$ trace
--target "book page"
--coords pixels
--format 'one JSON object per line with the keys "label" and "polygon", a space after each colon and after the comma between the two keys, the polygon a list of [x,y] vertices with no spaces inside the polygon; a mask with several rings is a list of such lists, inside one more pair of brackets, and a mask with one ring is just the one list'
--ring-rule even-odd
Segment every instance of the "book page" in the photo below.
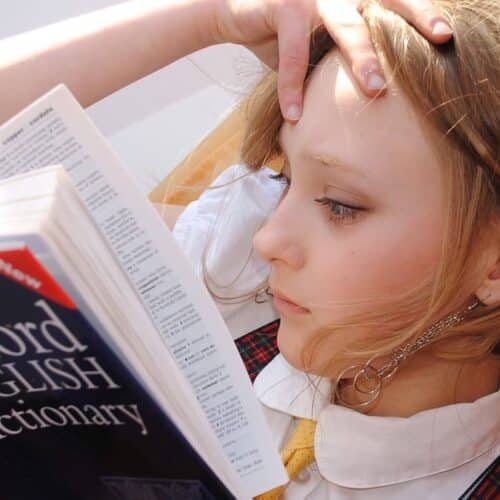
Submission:
{"label": "book page", "polygon": [[[113,345],[115,352],[146,384],[149,390],[154,390],[156,399],[163,402],[163,408],[167,414],[177,418],[177,424],[191,442],[209,445],[213,465],[220,466],[219,459],[222,451],[186,379],[177,369],[176,364],[137,297],[134,289],[111,252],[98,228],[92,221],[80,199],[74,200],[73,196],[77,196],[74,186],[64,186],[70,182],[66,172],[60,176],[62,166],[52,166],[15,176],[16,182],[10,182],[12,178],[0,181],[0,248],[9,241],[23,241],[51,273],[53,277],[71,297],[88,320],[104,339]],[[41,251],[41,237],[44,243]]]}
{"label": "book page", "polygon": [[0,178],[57,163],[65,166],[83,202],[112,249],[160,334],[192,388],[213,430],[240,478],[246,495],[254,496],[288,480],[263,414],[236,348],[224,322],[211,298],[154,209],[141,194],[120,164],[118,159],[66,87],[59,86],[19,115],[0,128]]}

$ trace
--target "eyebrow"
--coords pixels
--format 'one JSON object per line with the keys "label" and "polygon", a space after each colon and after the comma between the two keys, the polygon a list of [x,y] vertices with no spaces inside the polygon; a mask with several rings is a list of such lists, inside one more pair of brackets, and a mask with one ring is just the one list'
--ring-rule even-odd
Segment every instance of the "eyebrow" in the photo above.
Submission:
{"label": "eyebrow", "polygon": [[329,154],[325,153],[319,153],[317,154],[310,154],[311,158],[321,163],[323,167],[331,168],[333,167],[357,174],[365,178],[367,174],[358,168],[341,161],[335,157]]}
{"label": "eyebrow", "polygon": [[[342,161],[328,153],[318,153],[308,152],[308,156],[312,159],[318,162],[323,166],[327,168],[332,168],[341,169],[347,172],[351,172],[359,175],[362,177],[366,177],[366,173],[357,167],[348,164]],[[285,150],[283,146],[281,134],[278,134],[278,144],[283,153],[286,155]]]}

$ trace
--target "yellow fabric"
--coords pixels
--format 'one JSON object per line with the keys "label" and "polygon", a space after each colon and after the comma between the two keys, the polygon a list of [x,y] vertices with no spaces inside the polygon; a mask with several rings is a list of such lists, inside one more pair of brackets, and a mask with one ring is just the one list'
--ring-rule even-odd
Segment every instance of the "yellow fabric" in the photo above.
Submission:
{"label": "yellow fabric", "polygon": [[[290,480],[293,480],[299,473],[303,469],[314,462],[314,438],[316,426],[316,422],[308,419],[299,419],[295,429],[291,437],[281,452],[281,456]],[[276,500],[280,498],[287,486],[287,483],[255,497],[256,500]]]}
{"label": "yellow fabric", "polygon": [[245,101],[243,101],[213,130],[198,144],[180,164],[176,166],[168,176],[150,193],[149,200],[155,203],[163,203],[181,205],[186,205],[197,198],[206,188],[225,168],[240,161],[240,146],[246,122],[244,110]]}
{"label": "yellow fabric", "polygon": [[[199,145],[159,183],[149,195],[149,200],[154,203],[165,204],[172,204],[184,206],[197,199],[219,174],[229,166],[240,162],[240,148],[246,124],[246,116],[245,111],[246,101],[243,101],[213,130],[202,140]],[[274,158],[266,163],[267,166],[277,171],[281,169],[283,158]]]}

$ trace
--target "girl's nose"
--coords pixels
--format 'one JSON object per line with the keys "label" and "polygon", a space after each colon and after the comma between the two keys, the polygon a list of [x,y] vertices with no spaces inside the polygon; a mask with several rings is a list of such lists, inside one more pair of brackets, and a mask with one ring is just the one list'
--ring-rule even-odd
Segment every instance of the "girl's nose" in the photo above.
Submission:
{"label": "girl's nose", "polygon": [[282,201],[275,212],[268,221],[253,237],[253,247],[263,259],[269,262],[278,261],[285,263],[293,269],[296,270],[300,269],[304,264],[303,238],[301,238],[300,222],[295,220],[292,214],[288,215],[286,211],[285,201]]}

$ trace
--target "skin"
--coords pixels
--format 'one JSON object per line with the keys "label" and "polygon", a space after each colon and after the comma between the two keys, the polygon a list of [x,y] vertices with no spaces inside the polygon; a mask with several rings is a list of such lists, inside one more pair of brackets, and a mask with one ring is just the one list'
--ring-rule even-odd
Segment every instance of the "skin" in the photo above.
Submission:
{"label": "skin", "polygon": [[[319,327],[377,305],[373,300],[360,304],[356,301],[398,294],[416,286],[435,269],[439,259],[443,225],[444,192],[441,176],[441,166],[431,139],[409,102],[397,88],[392,88],[384,100],[370,101],[360,90],[347,62],[335,51],[327,56],[315,70],[305,92],[303,117],[296,124],[284,123],[280,135],[280,141],[287,158],[283,172],[291,185],[269,222],[254,236],[254,246],[258,253],[271,264],[270,288],[310,311],[304,314],[282,313],[277,342],[283,356],[298,369],[335,378],[346,365],[339,364],[325,372],[325,366],[334,353],[342,351],[354,339],[365,339],[381,334],[377,328],[345,328],[331,335],[306,367],[301,354]],[[456,402],[458,377],[469,371],[467,366],[435,360],[422,350],[384,390],[379,404],[372,410],[371,414],[407,416],[421,410]],[[474,377],[461,378],[459,399],[472,400],[494,390],[498,376],[498,364],[493,361],[469,368]],[[335,213],[313,200],[324,196],[352,206],[359,206],[366,209],[358,212],[335,206]],[[335,156],[337,166],[327,167],[317,157]],[[391,141],[392,130],[398,130],[398,141]],[[428,384],[432,380],[444,380],[444,384]]]}

